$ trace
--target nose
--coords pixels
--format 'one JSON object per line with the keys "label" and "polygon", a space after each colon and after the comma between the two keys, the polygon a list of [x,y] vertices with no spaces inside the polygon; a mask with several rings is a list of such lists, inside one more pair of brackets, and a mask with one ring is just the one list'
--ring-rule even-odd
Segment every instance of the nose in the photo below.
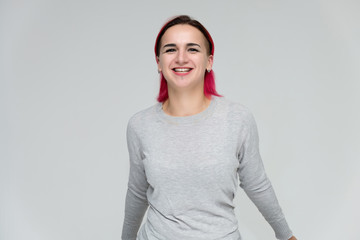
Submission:
{"label": "nose", "polygon": [[177,63],[181,65],[185,63],[187,63],[188,59],[187,53],[186,50],[178,50],[176,60]]}

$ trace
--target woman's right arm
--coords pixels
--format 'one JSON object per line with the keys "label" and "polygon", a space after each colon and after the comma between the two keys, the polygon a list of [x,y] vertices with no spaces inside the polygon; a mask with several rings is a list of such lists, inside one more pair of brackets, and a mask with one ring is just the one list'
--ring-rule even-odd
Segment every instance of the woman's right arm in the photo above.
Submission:
{"label": "woman's right arm", "polygon": [[125,214],[122,232],[122,240],[135,240],[140,226],[145,213],[148,207],[148,203],[146,193],[148,185],[142,160],[142,155],[140,149],[140,142],[138,137],[131,124],[130,120],[127,127],[127,144],[129,153],[130,163],[130,167],[128,187],[125,203]]}
{"label": "woman's right arm", "polygon": [[125,214],[122,232],[122,236],[121,239],[124,240],[136,240],[137,234],[143,218],[148,206],[147,200],[144,200],[138,197],[129,189],[128,188],[127,192],[125,204]]}

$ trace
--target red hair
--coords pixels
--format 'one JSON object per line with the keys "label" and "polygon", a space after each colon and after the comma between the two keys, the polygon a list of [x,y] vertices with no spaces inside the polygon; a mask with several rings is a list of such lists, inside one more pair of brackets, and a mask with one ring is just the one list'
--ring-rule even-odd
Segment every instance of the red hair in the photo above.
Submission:
{"label": "red hair", "polygon": [[[201,31],[207,40],[208,44],[209,55],[214,55],[214,43],[211,36],[204,26],[199,22],[185,15],[180,16],[176,17],[166,23],[161,29],[156,39],[154,49],[156,57],[156,61],[158,62],[158,59],[161,42],[162,37],[168,28],[180,24],[186,24],[194,27]],[[209,72],[205,71],[204,82],[204,95],[209,98],[213,95],[218,96],[222,96],[217,93],[215,85],[215,76],[213,70]],[[157,98],[158,102],[165,102],[168,98],[168,89],[167,82],[165,78],[161,72],[160,77],[160,85],[159,94]]]}

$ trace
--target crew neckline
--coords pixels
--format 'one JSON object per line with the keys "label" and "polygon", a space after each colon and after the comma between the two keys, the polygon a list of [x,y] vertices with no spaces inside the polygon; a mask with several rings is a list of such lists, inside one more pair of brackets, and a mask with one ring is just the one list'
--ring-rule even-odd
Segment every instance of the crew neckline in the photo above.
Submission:
{"label": "crew neckline", "polygon": [[202,111],[196,114],[188,116],[172,116],[165,113],[162,108],[162,104],[161,102],[157,103],[156,110],[157,113],[160,118],[168,123],[177,125],[186,124],[194,124],[200,122],[204,120],[212,114],[215,108],[218,98],[218,97],[213,95],[212,94],[210,103],[208,107]]}

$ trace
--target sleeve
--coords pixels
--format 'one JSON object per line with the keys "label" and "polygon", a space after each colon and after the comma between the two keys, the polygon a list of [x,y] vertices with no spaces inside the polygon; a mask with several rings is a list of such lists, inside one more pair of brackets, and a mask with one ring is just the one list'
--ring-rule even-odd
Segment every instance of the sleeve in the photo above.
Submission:
{"label": "sleeve", "polygon": [[148,185],[142,160],[142,155],[140,149],[140,143],[138,138],[136,134],[131,125],[131,121],[129,121],[127,128],[127,144],[129,153],[130,163],[130,168],[128,186],[125,203],[125,213],[123,226],[122,233],[122,240],[135,240],[140,226],[145,213],[148,207],[148,203],[146,193]]}
{"label": "sleeve", "polygon": [[257,128],[255,120],[252,114],[249,112],[246,117],[244,130],[242,134],[243,139],[239,155],[239,166],[238,173],[240,181],[240,186],[245,191],[247,195],[256,206],[266,220],[271,226],[275,233],[277,239],[283,240],[287,240],[292,237],[292,232],[289,227],[283,214],[270,181],[267,177],[259,151],[259,142]]}

